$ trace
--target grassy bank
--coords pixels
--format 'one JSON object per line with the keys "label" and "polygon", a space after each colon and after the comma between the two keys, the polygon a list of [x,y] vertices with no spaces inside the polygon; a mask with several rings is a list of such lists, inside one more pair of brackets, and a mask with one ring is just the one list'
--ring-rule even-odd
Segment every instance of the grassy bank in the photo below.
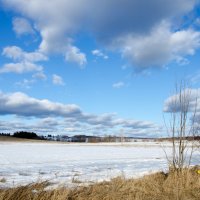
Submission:
{"label": "grassy bank", "polygon": [[151,175],[145,176],[139,179],[131,179],[127,180],[123,178],[115,178],[108,182],[97,183],[90,186],[71,189],[63,188],[59,188],[52,190],[44,190],[48,186],[48,182],[34,184],[16,188],[0,190],[0,200],[200,200],[200,174],[196,173],[198,168],[192,168],[194,169],[184,171],[180,175],[174,172],[167,174],[161,173],[156,173]]}
{"label": "grassy bank", "polygon": [[0,134],[0,142],[27,142],[42,143],[49,143],[58,142],[56,141],[45,140],[33,139],[20,138],[9,136],[1,136]]}

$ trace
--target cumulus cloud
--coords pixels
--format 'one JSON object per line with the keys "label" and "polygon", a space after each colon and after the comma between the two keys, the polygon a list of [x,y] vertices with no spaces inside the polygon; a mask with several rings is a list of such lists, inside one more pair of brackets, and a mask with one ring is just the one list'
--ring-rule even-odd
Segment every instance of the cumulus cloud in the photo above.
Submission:
{"label": "cumulus cloud", "polygon": [[23,125],[24,124],[17,121],[12,119],[13,120],[8,121],[2,120],[0,120],[0,128],[2,132],[9,132],[7,133],[14,132],[16,130],[25,130],[25,126]]}
{"label": "cumulus cloud", "polygon": [[60,27],[51,27],[51,26],[41,30],[41,34],[43,38],[43,39],[39,47],[39,51],[47,54],[51,54],[54,53],[64,55],[66,61],[78,64],[81,68],[82,67],[87,63],[87,59],[85,54],[80,51],[80,49],[75,46],[72,45],[72,39],[65,35],[65,30],[63,33],[63,30],[60,30]]}
{"label": "cumulus cloud", "polygon": [[23,93],[19,92],[7,94],[5,94],[1,92],[0,95],[0,113],[1,115],[8,114],[12,114],[20,116],[32,116],[36,117],[53,116],[57,116],[70,117],[81,113],[80,109],[77,105],[71,104],[67,105],[50,101],[46,99],[41,100],[33,98],[30,97]]}
{"label": "cumulus cloud", "polygon": [[34,34],[35,32],[30,23],[27,19],[19,17],[15,17],[17,18],[14,18],[12,22],[13,26],[13,29],[14,31],[18,36],[30,34]]}
{"label": "cumulus cloud", "polygon": [[[140,133],[151,134],[156,134],[160,127],[152,122],[118,118],[116,114],[112,113],[108,113],[97,115],[83,112],[78,105],[72,104],[64,104],[50,101],[46,99],[42,99],[42,100],[30,97],[25,94],[20,92],[10,93],[6,93],[0,92],[0,115],[12,115],[21,117],[25,117],[21,119],[26,119],[26,117],[32,117],[40,119],[37,125],[32,125],[28,126],[26,122],[24,127],[33,127],[33,129],[38,131],[42,131],[45,124],[45,130],[49,130],[51,126],[59,130],[57,131],[66,130],[66,128],[70,128],[73,133],[91,134],[96,133],[103,135],[106,133],[113,133],[120,134],[120,129],[123,128],[125,133],[132,135],[132,136]],[[13,127],[13,129],[17,130],[17,127]]]}
{"label": "cumulus cloud", "polygon": [[37,52],[29,52],[31,53],[23,51],[20,47],[14,46],[8,46],[3,49],[2,55],[8,58],[12,59],[16,61],[20,61],[25,60],[29,62],[33,62],[46,61],[48,59],[45,55],[41,53],[36,51]]}
{"label": "cumulus cloud", "polygon": [[188,112],[194,112],[194,111],[200,114],[200,89],[197,89],[187,88],[183,90],[182,89],[181,93],[175,94],[166,99],[164,103],[164,112],[178,112],[182,111],[182,109],[188,108]]}
{"label": "cumulus cloud", "polygon": [[81,121],[79,122],[84,122],[89,124],[92,125],[96,126],[99,125],[106,127],[111,127],[109,128],[113,127],[114,124],[113,123],[114,117],[116,117],[116,115],[112,113],[106,113],[101,115],[97,115],[84,113],[83,114],[79,120]]}
{"label": "cumulus cloud", "polygon": [[47,79],[47,78],[43,71],[38,71],[37,73],[33,74],[31,79],[24,79],[15,83],[15,86],[20,87],[26,89],[30,89],[34,83],[35,83],[39,80],[43,80],[43,81]]}
{"label": "cumulus cloud", "polygon": [[44,80],[48,79],[47,78],[47,76],[43,73],[45,72],[40,71],[36,73],[31,76],[35,79]]}
{"label": "cumulus cloud", "polygon": [[64,81],[63,81],[62,77],[55,74],[53,74],[52,77],[52,81],[54,85],[65,85]]}
{"label": "cumulus cloud", "polygon": [[[200,88],[195,89],[189,88],[185,88],[185,89],[178,93],[171,96],[165,100],[164,105],[163,111],[167,113],[173,113],[177,115],[177,116],[181,114],[186,113],[186,131],[188,131],[187,135],[188,134],[192,133],[190,132],[193,131],[195,132],[192,134],[197,134],[196,131],[199,131],[200,117]],[[177,121],[180,120],[180,117],[177,117],[175,123],[181,123]],[[194,130],[190,130],[192,129],[190,128],[194,128]]]}
{"label": "cumulus cloud", "polygon": [[[91,19],[93,23],[93,28],[98,37],[102,40],[107,42],[111,42],[115,40],[115,38],[132,33],[139,34],[149,33],[154,26],[158,24],[162,21],[166,19],[171,19],[179,16],[188,12],[192,10],[195,5],[196,0],[171,0],[165,1],[151,0],[147,2],[146,0],[117,0],[119,1],[112,0],[108,1],[104,0],[100,1],[96,0],[91,2],[92,11],[88,14],[92,13],[93,18]],[[97,9],[93,9],[96,7]]]}
{"label": "cumulus cloud", "polygon": [[43,133],[45,134],[50,133],[55,133],[57,132],[62,133],[66,133],[62,130],[64,129],[63,126],[63,120],[59,119],[59,120],[56,118],[49,117],[45,118],[35,121],[34,124],[30,124],[32,125],[27,127],[29,128],[33,127],[33,129]]}
{"label": "cumulus cloud", "polygon": [[121,81],[119,82],[117,82],[112,85],[113,88],[117,89],[121,88],[125,86],[125,83]]}
{"label": "cumulus cloud", "polygon": [[20,48],[16,46],[8,46],[3,49],[2,55],[8,58],[13,60],[15,62],[8,63],[3,65],[1,69],[0,67],[0,73],[16,73],[20,74],[29,72],[38,71],[42,71],[43,69],[44,68],[40,65],[35,62],[46,61],[47,59],[47,57],[39,52],[31,52],[29,53],[24,51]]}
{"label": "cumulus cloud", "polygon": [[30,72],[36,71],[40,71],[44,68],[41,66],[33,63],[27,62],[22,62],[20,63],[12,63],[4,64],[2,68],[0,68],[0,73],[15,73],[20,74]]}
{"label": "cumulus cloud", "polygon": [[67,133],[63,131],[62,132],[62,128],[58,128],[58,126],[62,126],[62,121],[61,123],[55,122],[58,120],[54,118],[46,118],[38,120],[36,120],[30,123],[26,119],[22,118],[18,119],[14,118],[11,117],[9,121],[1,120],[0,121],[0,128],[2,132],[6,132],[13,133],[17,131],[26,131],[35,132],[39,134],[43,134],[46,135],[49,133]]}
{"label": "cumulus cloud", "polygon": [[175,61],[180,64],[187,61],[184,57],[190,55],[194,55],[195,51],[200,47],[200,32],[195,31],[191,29],[184,30],[173,32],[171,32],[169,23],[163,22],[157,26],[153,29],[149,35],[144,36],[140,36],[128,35],[125,37],[118,39],[117,44],[119,49],[122,49],[122,53],[124,57],[128,59],[133,65],[135,64],[137,70],[143,70],[150,67],[162,67],[166,64],[172,61]]}
{"label": "cumulus cloud", "polygon": [[73,46],[73,47],[68,48],[67,53],[66,51],[65,57],[66,61],[73,62],[78,64],[83,68],[84,66],[87,62],[86,56],[85,54],[80,52],[80,48],[79,50],[78,48]]}
{"label": "cumulus cloud", "polygon": [[108,56],[104,54],[101,50],[96,49],[92,51],[92,53],[94,56],[101,57],[105,59],[108,59]]}
{"label": "cumulus cloud", "polygon": [[36,81],[32,79],[31,80],[23,79],[24,80],[15,83],[16,86],[19,86],[26,89],[30,89],[32,84]]}
{"label": "cumulus cloud", "polygon": [[128,119],[130,120],[120,119],[116,119],[118,120],[114,120],[114,124],[119,125],[121,125],[126,128],[138,129],[147,128],[155,128],[155,124],[151,122],[145,121],[132,120]]}
{"label": "cumulus cloud", "polygon": [[80,49],[76,47],[72,44],[73,40],[71,36],[80,26],[80,21],[82,18],[81,14],[85,6],[85,3],[76,0],[72,2],[68,0],[66,1],[62,0],[56,1],[52,1],[50,2],[46,0],[44,1],[33,0],[28,2],[19,0],[16,0],[12,2],[6,1],[3,0],[4,5],[17,11],[33,21],[34,22],[34,26],[40,34],[42,38],[42,40],[39,46],[39,51],[45,53],[45,54],[58,53],[66,57],[66,61],[75,62],[82,66],[86,63],[86,55],[80,51]]}
{"label": "cumulus cloud", "polygon": [[[65,56],[66,60],[75,62],[82,66],[86,61],[86,55],[79,50],[79,48],[73,45],[74,41],[73,36],[83,30],[94,36],[97,41],[110,50],[120,51],[124,57],[129,60],[132,65],[141,70],[148,67],[161,66],[169,62],[176,60],[182,63],[185,62],[184,57],[188,55],[193,55],[199,46],[199,32],[187,28],[183,30],[180,24],[176,23],[177,19],[188,13],[194,8],[198,1],[194,0],[172,0],[164,1],[152,0],[148,1],[144,0],[101,0],[103,1],[95,0],[75,1],[67,0],[51,1],[45,0],[41,1],[37,0],[26,1],[22,0],[1,0],[4,6],[15,11],[32,20],[37,30],[40,34],[42,39],[39,48],[41,52],[50,53],[59,53]],[[167,27],[162,25],[163,20],[170,25]]]}

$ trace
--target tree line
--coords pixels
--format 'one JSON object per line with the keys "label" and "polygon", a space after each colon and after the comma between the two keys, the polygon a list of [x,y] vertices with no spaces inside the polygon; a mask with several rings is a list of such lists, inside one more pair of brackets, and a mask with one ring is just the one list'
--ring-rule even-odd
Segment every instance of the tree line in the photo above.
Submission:
{"label": "tree line", "polygon": [[38,136],[36,133],[32,132],[22,131],[18,131],[13,134],[13,135],[9,133],[0,133],[0,136],[7,136],[19,138],[30,139],[38,139],[42,140],[40,139],[46,139],[42,136]]}

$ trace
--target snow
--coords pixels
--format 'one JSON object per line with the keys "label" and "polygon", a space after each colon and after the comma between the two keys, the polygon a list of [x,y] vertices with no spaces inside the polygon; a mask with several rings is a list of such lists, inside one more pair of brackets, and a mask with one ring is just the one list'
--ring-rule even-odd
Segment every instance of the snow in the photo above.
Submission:
{"label": "snow", "polygon": [[68,186],[72,186],[81,183],[87,184],[88,183],[108,180],[117,176],[124,176],[128,178],[132,177],[136,177],[153,172],[167,169],[167,163],[165,154],[162,146],[164,146],[165,151],[169,152],[169,144],[167,143],[161,144],[153,142],[138,142],[121,144],[123,143],[79,144],[57,143],[17,142],[0,142],[0,179],[5,178],[6,182],[0,182],[0,187],[10,187],[32,183],[36,181],[48,180],[56,185],[60,185],[64,184]]}

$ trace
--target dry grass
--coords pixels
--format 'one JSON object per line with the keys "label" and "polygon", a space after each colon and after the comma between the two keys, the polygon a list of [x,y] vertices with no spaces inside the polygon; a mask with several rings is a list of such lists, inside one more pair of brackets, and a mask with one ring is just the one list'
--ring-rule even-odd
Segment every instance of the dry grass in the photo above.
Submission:
{"label": "dry grass", "polygon": [[30,142],[34,141],[32,142],[36,141],[40,141],[38,140],[29,139],[19,138],[8,136],[0,136],[0,141],[3,142],[29,142],[32,141]]}
{"label": "dry grass", "polygon": [[90,186],[71,189],[64,188],[60,188],[52,190],[48,190],[44,189],[48,186],[48,182],[39,183],[16,188],[0,190],[0,200],[200,200],[200,176],[197,172],[197,167],[189,170],[185,170],[179,174],[176,172],[172,172],[168,174],[165,174],[161,172],[146,176],[139,179],[131,179],[127,180],[123,178],[115,178],[108,182],[97,183]]}
{"label": "dry grass", "polygon": [[[44,140],[30,139],[20,138],[9,136],[1,136],[0,134],[0,142],[28,142],[29,144],[29,142],[33,143],[31,142],[38,143],[56,143],[57,141]],[[60,141],[59,143],[61,143]]]}

